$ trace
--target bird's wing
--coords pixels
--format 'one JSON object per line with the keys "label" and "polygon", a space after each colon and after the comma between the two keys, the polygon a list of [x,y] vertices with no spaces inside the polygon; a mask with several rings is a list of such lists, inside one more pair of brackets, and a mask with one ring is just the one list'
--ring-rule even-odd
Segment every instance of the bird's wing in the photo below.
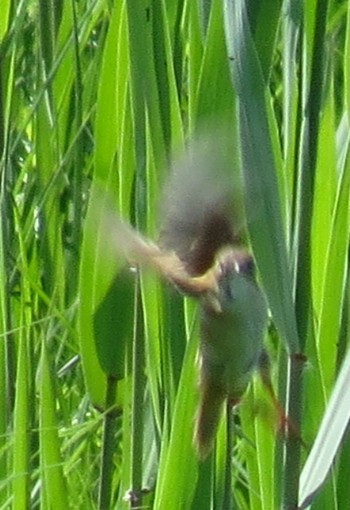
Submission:
{"label": "bird's wing", "polygon": [[105,227],[107,237],[112,240],[113,248],[118,256],[122,256],[132,264],[139,264],[155,270],[165,279],[174,285],[183,292],[191,296],[198,296],[215,290],[216,286],[216,277],[214,269],[199,276],[194,276],[190,275],[184,263],[179,257],[176,252],[160,248],[157,244],[143,236],[130,226],[125,223],[118,215],[109,215],[105,219]]}
{"label": "bird's wing", "polygon": [[242,210],[240,185],[234,177],[232,158],[231,152],[227,157],[228,147],[215,136],[193,140],[189,145],[183,157],[176,159],[172,166],[172,171],[164,188],[162,214],[163,221],[160,236],[160,245],[167,250],[175,250],[189,274],[193,276],[203,275],[214,265],[217,254],[223,246],[240,244],[240,236],[242,232],[243,215]]}

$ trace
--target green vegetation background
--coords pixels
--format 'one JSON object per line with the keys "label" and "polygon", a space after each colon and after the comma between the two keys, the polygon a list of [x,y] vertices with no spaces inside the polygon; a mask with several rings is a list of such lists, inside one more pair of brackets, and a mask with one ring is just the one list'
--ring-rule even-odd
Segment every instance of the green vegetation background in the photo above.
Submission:
{"label": "green vegetation background", "polygon": [[[349,223],[350,3],[346,1],[142,0],[2,0],[0,16],[0,148],[1,152],[0,305],[0,509],[65,509],[69,508],[242,509],[296,508],[301,472],[319,428],[349,343],[348,257]],[[198,339],[195,306],[151,276],[129,276],[108,248],[111,241],[101,225],[96,189],[105,190],[117,211],[150,237],[156,238],[159,191],[166,175],[170,154],[203,127],[218,137],[212,125],[228,126],[236,142],[232,147],[232,162],[242,170],[250,240],[273,317],[268,345],[272,353],[274,384],[290,416],[299,424],[305,447],[293,436],[284,443],[274,429],[264,389],[254,380],[236,417],[231,467],[226,462],[226,436],[224,419],[219,430],[215,456],[199,464],[192,448],[193,419],[197,400],[196,356]],[[330,476],[317,497],[301,487],[299,503],[309,496],[313,509],[349,510],[349,440],[344,440]],[[341,437],[348,420],[347,401],[337,392],[335,436]],[[325,446],[335,442],[326,434],[323,443],[324,465],[330,466],[335,452]],[[309,470],[316,476],[320,471],[316,461]]]}

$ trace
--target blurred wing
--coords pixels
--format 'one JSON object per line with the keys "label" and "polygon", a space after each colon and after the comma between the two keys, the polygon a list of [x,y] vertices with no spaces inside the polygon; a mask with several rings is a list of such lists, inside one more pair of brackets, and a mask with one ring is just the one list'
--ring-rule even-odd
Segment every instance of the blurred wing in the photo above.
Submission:
{"label": "blurred wing", "polygon": [[165,186],[162,215],[164,221],[161,230],[160,241],[157,245],[141,235],[111,212],[112,208],[106,211],[107,198],[102,196],[95,213],[102,219],[103,236],[111,240],[110,244],[117,256],[122,256],[130,262],[150,267],[158,271],[162,276],[188,295],[197,296],[207,293],[215,294],[217,287],[218,263],[218,252],[225,246],[239,244],[239,229],[242,225],[242,194],[239,180],[234,178],[234,150],[227,136],[217,130],[209,132],[210,136],[192,141],[186,153],[175,161],[172,174]]}
{"label": "blurred wing", "polygon": [[111,240],[113,248],[117,256],[122,256],[132,264],[139,264],[154,269],[164,277],[164,278],[177,287],[183,292],[192,296],[198,296],[214,289],[216,285],[216,281],[214,271],[209,271],[204,275],[197,277],[191,276],[186,269],[184,264],[174,251],[169,251],[163,250],[156,244],[144,237],[124,222],[116,215],[109,214],[105,215],[103,228],[106,232],[106,238]]}
{"label": "blurred wing", "polygon": [[174,250],[183,263],[188,273],[193,276],[201,275],[207,272],[214,264],[217,252],[224,246],[237,244],[239,240],[238,226],[242,223],[239,204],[240,186],[233,178],[232,156],[228,154],[228,149],[217,137],[197,140],[190,145],[185,155],[174,163],[171,177],[165,187],[163,202],[162,215],[165,219],[162,226],[159,244],[169,250]]}

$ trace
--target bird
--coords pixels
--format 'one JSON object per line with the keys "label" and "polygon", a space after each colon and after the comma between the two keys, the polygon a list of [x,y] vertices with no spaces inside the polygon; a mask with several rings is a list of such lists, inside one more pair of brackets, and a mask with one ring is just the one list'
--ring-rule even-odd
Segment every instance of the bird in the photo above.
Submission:
{"label": "bird", "polygon": [[200,400],[197,414],[194,439],[198,455],[203,461],[211,451],[224,404],[226,400],[231,406],[237,405],[246,391],[254,371],[258,367],[264,352],[264,337],[268,320],[268,311],[265,297],[255,280],[254,263],[250,253],[242,251],[228,250],[218,255],[214,306],[212,297],[208,300],[204,295],[200,305]]}
{"label": "bird", "polygon": [[199,401],[194,430],[194,444],[199,458],[204,461],[212,450],[225,401],[234,406],[238,404],[246,391],[253,374],[264,355],[264,338],[268,323],[268,307],[264,292],[257,282],[254,258],[247,247],[240,223],[242,214],[238,203],[242,189],[235,190],[230,164],[225,160],[221,171],[218,166],[223,160],[221,152],[210,144],[191,145],[185,156],[172,170],[163,194],[164,219],[158,242],[151,241],[119,218],[113,223],[114,235],[118,248],[130,262],[153,268],[182,293],[197,300],[199,305],[200,338],[199,347]]}

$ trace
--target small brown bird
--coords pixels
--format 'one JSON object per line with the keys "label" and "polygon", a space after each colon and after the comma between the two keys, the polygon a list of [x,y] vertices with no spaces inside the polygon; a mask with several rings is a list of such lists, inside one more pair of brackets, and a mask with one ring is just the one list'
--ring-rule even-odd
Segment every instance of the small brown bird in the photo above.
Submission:
{"label": "small brown bird", "polygon": [[194,147],[175,170],[166,187],[165,196],[166,212],[159,243],[155,244],[142,236],[120,220],[111,225],[118,248],[122,247],[128,260],[153,267],[166,279],[184,293],[197,299],[200,307],[200,401],[196,421],[194,440],[199,457],[203,460],[211,451],[224,403],[227,399],[233,404],[238,402],[246,390],[253,372],[257,367],[263,351],[263,341],[268,319],[267,304],[263,293],[256,283],[253,258],[242,246],[241,237],[234,220],[239,216],[235,200],[231,172],[216,170],[221,158],[211,145],[209,153],[207,147]]}

